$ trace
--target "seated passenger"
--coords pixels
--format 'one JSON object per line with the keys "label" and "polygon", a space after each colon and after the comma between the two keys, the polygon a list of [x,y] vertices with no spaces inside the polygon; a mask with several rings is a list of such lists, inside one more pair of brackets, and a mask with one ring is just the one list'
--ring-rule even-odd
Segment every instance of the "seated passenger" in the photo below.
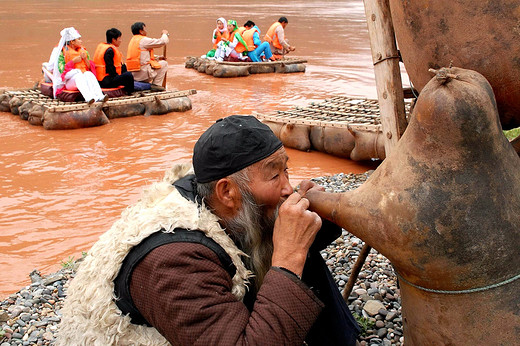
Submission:
{"label": "seated passenger", "polygon": [[[62,51],[53,68],[53,80],[54,96],[60,93],[64,88],[68,90],[79,90],[85,100],[90,104],[96,101],[106,101],[109,95],[104,95],[97,80],[95,66],[88,53],[84,47],[79,32],[72,26],[61,31],[61,39],[57,49]],[[61,73],[61,78],[59,78],[59,73]]]}
{"label": "seated passenger", "polygon": [[131,26],[131,30],[134,35],[129,43],[127,53],[127,70],[132,72],[135,81],[150,83],[157,87],[162,86],[166,76],[168,64],[164,57],[161,57],[156,60],[154,54],[153,49],[163,47],[169,43],[169,34],[167,30],[162,30],[161,38],[157,39],[147,37],[146,25],[142,22],[136,22]]}
{"label": "seated passenger", "polygon": [[226,39],[230,38],[229,37],[229,33],[227,29],[227,24],[226,20],[222,17],[221,17],[216,20],[217,25],[213,32],[212,38],[213,48],[212,50],[208,51],[205,57],[210,58],[214,58],[217,47],[223,36]]}
{"label": "seated passenger", "polygon": [[244,46],[247,46],[241,35],[245,30],[244,26],[238,29],[236,20],[228,20],[227,25],[229,35],[228,39],[222,37],[215,54],[215,59],[218,61],[222,61],[227,58],[231,57],[232,58],[243,60],[247,59],[247,56],[241,54],[235,51],[235,47],[240,43]]}
{"label": "seated passenger", "polygon": [[94,61],[97,75],[97,79],[102,88],[116,88],[120,86],[124,86],[124,90],[128,95],[134,92],[134,79],[132,73],[127,71],[127,68],[123,61],[122,55],[118,48],[122,41],[122,34],[117,28],[111,28],[106,31],[106,43],[99,43],[94,54]]}
{"label": "seated passenger", "polygon": [[58,46],[55,46],[52,51],[50,56],[48,62],[46,62],[42,63],[42,70],[44,78],[44,82],[48,83],[52,83],[53,79],[53,72],[54,66],[58,59],[60,54],[60,49],[59,51]]}
{"label": "seated passenger", "polygon": [[[242,35],[244,40],[247,45],[247,54],[250,59],[254,62],[261,62],[263,58],[266,60],[275,60],[272,55],[269,42],[264,41],[263,43],[260,39],[260,31],[258,27],[250,19],[243,25],[246,29]],[[239,43],[235,49],[237,51],[242,49],[238,47],[242,44]]]}

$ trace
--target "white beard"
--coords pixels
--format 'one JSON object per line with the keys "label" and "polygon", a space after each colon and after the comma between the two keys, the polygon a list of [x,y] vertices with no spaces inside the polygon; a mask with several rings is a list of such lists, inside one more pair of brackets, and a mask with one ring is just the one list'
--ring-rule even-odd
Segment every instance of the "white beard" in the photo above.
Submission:
{"label": "white beard", "polygon": [[232,238],[240,249],[250,256],[245,261],[246,266],[255,274],[255,291],[258,291],[263,281],[266,274],[271,266],[273,247],[272,238],[274,225],[278,212],[278,206],[272,217],[269,217],[263,207],[256,202],[252,194],[248,191],[241,191],[243,200],[242,207],[236,216],[227,222],[226,228]]}

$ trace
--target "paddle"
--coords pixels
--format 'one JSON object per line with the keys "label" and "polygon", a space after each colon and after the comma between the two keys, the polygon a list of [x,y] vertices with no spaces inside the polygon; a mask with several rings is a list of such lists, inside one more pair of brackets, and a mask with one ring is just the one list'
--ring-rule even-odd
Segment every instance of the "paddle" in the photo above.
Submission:
{"label": "paddle", "polygon": [[[163,55],[165,61],[166,59],[167,47],[166,43],[163,48]],[[167,71],[166,71],[165,75],[162,85],[165,89],[166,85],[167,75]]]}

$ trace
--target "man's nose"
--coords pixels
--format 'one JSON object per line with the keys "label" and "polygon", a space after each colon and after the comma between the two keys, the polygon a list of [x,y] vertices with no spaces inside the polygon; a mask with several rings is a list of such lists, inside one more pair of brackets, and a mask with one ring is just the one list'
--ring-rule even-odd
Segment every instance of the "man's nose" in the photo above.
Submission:
{"label": "man's nose", "polygon": [[283,177],[281,195],[286,198],[294,192],[292,187],[290,184],[288,175],[284,175]]}

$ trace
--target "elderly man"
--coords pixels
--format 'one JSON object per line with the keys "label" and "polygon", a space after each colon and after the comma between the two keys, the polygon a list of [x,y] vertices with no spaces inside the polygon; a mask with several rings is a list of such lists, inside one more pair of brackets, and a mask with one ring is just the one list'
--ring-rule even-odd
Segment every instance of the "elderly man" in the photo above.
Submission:
{"label": "elderly man", "polygon": [[317,214],[308,210],[309,202],[303,197],[307,190],[317,188],[310,181],[302,182],[300,192],[294,192],[288,180],[287,167],[288,157],[281,143],[267,126],[250,116],[232,116],[219,120],[202,135],[194,147],[193,171],[190,164],[178,165],[167,173],[163,181],[152,185],[138,203],[124,212],[122,217],[92,248],[70,286],[64,308],[58,344],[193,345],[301,345],[305,342],[317,345],[355,345],[358,328],[343,300],[319,252],[321,248],[341,233],[341,228],[331,224],[322,227],[322,221]]}
{"label": "elderly man", "polygon": [[155,90],[164,90],[163,86],[163,82],[166,76],[168,64],[162,56],[158,62],[155,58],[153,49],[165,46],[169,41],[169,34],[167,30],[163,30],[161,38],[155,39],[147,37],[146,25],[142,22],[136,22],[131,26],[131,30],[134,35],[129,43],[127,53],[127,69],[132,72],[135,81],[151,83]]}
{"label": "elderly man", "polygon": [[285,17],[280,17],[278,21],[272,24],[264,37],[264,40],[270,43],[271,52],[277,58],[283,58],[283,56],[295,50],[296,48],[290,45],[288,41],[285,38],[285,29],[288,24],[288,19]]}

